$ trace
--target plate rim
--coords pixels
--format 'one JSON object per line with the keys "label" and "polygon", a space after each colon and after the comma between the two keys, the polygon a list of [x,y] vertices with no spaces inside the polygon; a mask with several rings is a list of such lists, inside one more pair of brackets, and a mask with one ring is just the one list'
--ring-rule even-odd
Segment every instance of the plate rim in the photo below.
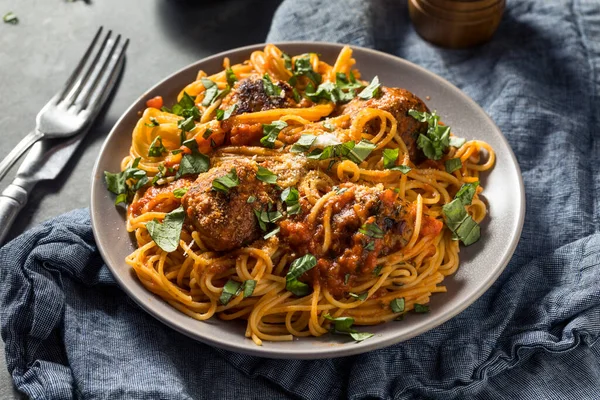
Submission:
{"label": "plate rim", "polygon": [[[231,343],[217,340],[212,337],[200,336],[190,328],[171,320],[152,309],[146,302],[134,295],[133,290],[126,285],[117,272],[116,268],[106,261],[109,257],[107,246],[100,244],[99,225],[96,198],[101,185],[96,184],[100,163],[111,139],[118,134],[117,128],[135,109],[136,105],[158,87],[179,75],[200,65],[218,59],[222,59],[230,54],[264,48],[267,43],[257,43],[220,52],[196,61],[177,70],[142,92],[121,115],[116,121],[102,144],[91,173],[90,212],[92,229],[100,255],[121,289],[139,306],[148,314],[169,327],[197,341],[227,350],[256,356],[280,359],[320,359],[354,355],[390,346],[410,339],[439,326],[459,314],[471,305],[487,291],[503,272],[514,254],[520,240],[525,218],[526,204],[524,183],[520,166],[514,153],[506,137],[484,109],[460,89],[450,82],[425,68],[400,57],[381,51],[360,46],[348,44],[352,48],[381,57],[386,58],[393,62],[403,64],[418,71],[462,98],[473,107],[481,111],[482,115],[497,132],[500,139],[508,151],[508,155],[516,171],[519,190],[517,226],[508,249],[503,255],[494,273],[487,276],[482,285],[449,312],[432,318],[422,325],[405,334],[373,342],[365,341],[349,346],[339,346],[317,347],[311,352],[302,352],[258,346],[252,342],[252,347],[246,344],[251,339],[238,343]],[[317,47],[322,46],[340,49],[347,44],[330,42],[285,41],[271,43],[280,46],[296,45]],[[157,296],[148,291],[148,295]]]}

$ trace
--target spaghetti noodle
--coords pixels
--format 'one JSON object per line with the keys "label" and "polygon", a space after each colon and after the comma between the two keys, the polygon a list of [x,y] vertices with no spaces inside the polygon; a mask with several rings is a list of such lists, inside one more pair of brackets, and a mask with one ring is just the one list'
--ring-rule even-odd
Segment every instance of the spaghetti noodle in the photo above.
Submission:
{"label": "spaghetti noodle", "polygon": [[296,337],[319,336],[333,330],[363,341],[371,335],[356,331],[352,325],[371,325],[394,320],[412,310],[425,313],[431,294],[446,291],[442,281],[459,267],[459,240],[468,246],[479,238],[479,222],[486,216],[486,206],[480,198],[479,174],[494,166],[494,150],[483,141],[461,141],[411,92],[362,81],[350,48],[345,46],[332,66],[313,53],[290,57],[272,44],[254,53],[244,63],[232,65],[226,57],[223,70],[210,76],[200,70],[197,79],[182,90],[173,109],[160,108],[162,100],[152,99],[133,131],[130,154],[123,159],[120,174],[105,173],[109,189],[118,195],[117,202],[129,202],[126,228],[136,236],[137,248],[126,260],[145,287],[191,318],[206,320],[215,316],[225,320],[246,320],[246,335],[259,345],[264,341],[288,341]]}

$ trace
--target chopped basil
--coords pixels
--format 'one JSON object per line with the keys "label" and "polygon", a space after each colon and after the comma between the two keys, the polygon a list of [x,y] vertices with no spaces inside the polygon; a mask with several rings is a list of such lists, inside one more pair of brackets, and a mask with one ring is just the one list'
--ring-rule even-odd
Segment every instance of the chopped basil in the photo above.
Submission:
{"label": "chopped basil", "polygon": [[241,290],[243,293],[243,298],[249,297],[253,294],[256,284],[256,280],[246,280],[242,285]]}
{"label": "chopped basil", "polygon": [[296,153],[303,152],[307,152],[315,141],[316,140],[316,136],[315,135],[307,134],[302,134],[299,140],[291,147],[290,152]]}
{"label": "chopped basil", "polygon": [[149,148],[148,152],[148,156],[151,157],[160,157],[162,154],[167,152],[167,150],[163,145],[161,136],[157,136],[152,142]]}
{"label": "chopped basil", "polygon": [[375,244],[374,242],[371,242],[367,243],[367,245],[365,245],[364,249],[367,251],[373,251],[374,249]]}
{"label": "chopped basil", "polygon": [[227,110],[217,109],[216,112],[216,119],[220,121],[229,119],[232,114],[234,113],[237,108],[237,104],[235,104],[226,109]]}
{"label": "chopped basil", "polygon": [[296,279],[309,270],[315,267],[317,263],[317,259],[311,254],[307,254],[294,260],[291,264],[288,272],[286,275],[286,289],[295,295],[300,297],[308,295],[310,292],[310,287],[305,283],[301,282]]}
{"label": "chopped basil", "polygon": [[373,271],[373,275],[378,276],[379,276],[384,265],[382,264],[380,264],[375,267]]}
{"label": "chopped basil", "polygon": [[466,139],[457,137],[455,136],[450,136],[449,142],[449,146],[457,148],[457,149],[463,146],[466,141]]}
{"label": "chopped basil", "polygon": [[141,160],[141,157],[137,157],[137,159],[136,157],[132,163],[131,168],[136,168],[138,167]]}
{"label": "chopped basil", "polygon": [[361,301],[365,301],[368,296],[368,292],[363,293],[359,295],[360,294],[356,294],[351,292],[349,293],[348,293],[350,297],[357,299]]}
{"label": "chopped basil", "polygon": [[241,283],[230,279],[226,283],[223,288],[223,290],[219,300],[223,305],[227,305],[233,297],[237,296],[241,289]]}
{"label": "chopped basil", "polygon": [[158,172],[154,177],[152,180],[151,184],[154,186],[157,182],[159,179],[163,178],[166,171],[166,170],[163,164],[159,164],[157,168],[158,168]]}
{"label": "chopped basil", "polygon": [[150,127],[155,127],[160,125],[156,118],[154,117],[149,117],[150,123],[145,123],[145,126]]}
{"label": "chopped basil", "polygon": [[313,87],[307,87],[305,94],[308,98],[314,102],[318,102],[319,100],[323,100],[330,101],[335,104],[348,102],[354,98],[354,92],[344,92],[332,82],[323,82],[315,91]]}
{"label": "chopped basil", "polygon": [[281,200],[286,203],[286,211],[288,215],[292,215],[299,214],[301,211],[299,200],[299,194],[298,190],[294,187],[287,187],[281,194]]}
{"label": "chopped basil", "polygon": [[280,232],[280,227],[277,227],[262,237],[265,239],[268,239],[276,235]]}
{"label": "chopped basil", "polygon": [[390,302],[390,306],[391,308],[394,313],[399,313],[404,312],[405,308],[405,299],[403,298],[398,298],[400,299],[395,299]]}
{"label": "chopped basil", "polygon": [[255,209],[254,212],[260,227],[262,231],[268,231],[268,224],[272,224],[274,223],[283,217],[282,213],[277,210],[271,210],[271,204],[268,210],[264,210]]}
{"label": "chopped basil", "polygon": [[377,97],[378,94],[381,86],[378,76],[375,76],[368,86],[363,89],[358,95],[359,99],[367,100],[372,98]]}
{"label": "chopped basil", "polygon": [[207,139],[212,135],[213,131],[209,128],[207,128],[203,134],[202,137],[205,139]]}
{"label": "chopped basil", "polygon": [[[370,154],[376,147],[376,145],[368,141],[363,139],[352,148],[350,150],[346,157],[352,161],[358,164],[363,162]],[[345,142],[342,146],[346,145]]]}
{"label": "chopped basil", "polygon": [[284,66],[288,71],[292,72],[292,62],[291,57],[287,54],[283,52],[282,53],[281,57],[284,61]]}
{"label": "chopped basil", "polygon": [[260,141],[262,145],[269,148],[273,148],[276,140],[277,140],[279,132],[283,129],[288,126],[286,122],[277,120],[279,121],[274,121],[270,124],[262,124],[263,130],[263,136]]}
{"label": "chopped basil", "polygon": [[344,280],[344,285],[348,285],[349,280],[351,275],[348,272],[346,275],[345,273]]}
{"label": "chopped basil", "polygon": [[358,164],[362,163],[377,146],[367,140],[363,139],[357,144],[353,141],[346,142],[341,144],[328,146],[322,149],[315,149],[308,154],[307,158],[315,160],[335,159],[337,158],[348,159]]}
{"label": "chopped basil", "polygon": [[315,85],[319,85],[322,79],[321,75],[314,71],[310,62],[310,55],[307,54],[303,56],[296,58],[294,64],[294,76],[304,76],[311,80]]}
{"label": "chopped basil", "polygon": [[193,97],[184,92],[182,97],[180,101],[176,104],[169,110],[165,107],[162,108],[163,111],[170,112],[176,115],[181,116],[185,119],[192,118],[192,120],[199,120],[201,115],[199,109],[195,105],[195,97]]}
{"label": "chopped basil", "polygon": [[449,159],[445,161],[445,166],[446,172],[451,173],[462,168],[462,163],[460,158],[452,158],[454,159]]}
{"label": "chopped basil", "polygon": [[178,122],[178,128],[181,129],[180,136],[181,144],[182,144],[186,141],[187,137],[186,132],[188,132],[194,129],[195,125],[194,119],[191,115],[189,118],[180,120]]}
{"label": "chopped basil", "polygon": [[361,88],[363,86],[361,83],[357,82],[352,71],[349,75],[349,79],[344,73],[338,72],[336,75],[336,86],[341,89],[347,89],[349,90]]}
{"label": "chopped basil", "polygon": [[272,172],[266,168],[262,167],[263,166],[258,166],[258,170],[256,176],[258,180],[271,184],[276,184],[277,182],[277,175]]}
{"label": "chopped basil", "polygon": [[4,24],[5,23],[16,25],[19,21],[18,17],[12,12],[7,12],[3,17]]}
{"label": "chopped basil", "polygon": [[444,214],[446,226],[453,232],[455,238],[461,240],[464,245],[468,246],[476,242],[480,237],[480,227],[467,212],[465,206],[471,204],[478,182],[474,182],[463,185],[456,195],[453,201],[443,206],[442,210]]}
{"label": "chopped basil", "polygon": [[302,99],[299,93],[296,88],[293,88],[292,90],[292,94],[295,102],[298,103],[300,103]]}
{"label": "chopped basil", "polygon": [[367,224],[363,224],[359,230],[359,232],[365,235],[376,239],[380,239],[384,237],[384,232],[377,224],[373,223],[365,223]]}
{"label": "chopped basil", "polygon": [[399,171],[403,173],[403,174],[407,174],[411,169],[411,168],[405,165],[395,165],[398,158],[399,153],[399,149],[395,149],[384,149],[383,154],[383,159],[384,169]]}
{"label": "chopped basil", "polygon": [[213,81],[209,79],[205,78],[201,78],[201,81],[204,87],[205,87],[204,98],[201,104],[206,107],[213,103],[217,97],[219,92],[217,84]]}
{"label": "chopped basil", "polygon": [[167,252],[173,252],[178,248],[181,231],[185,216],[185,210],[181,206],[166,215],[162,223],[155,219],[153,221],[149,221],[146,225],[148,232],[155,243],[163,250]]}
{"label": "chopped basil", "polygon": [[231,68],[227,68],[225,72],[226,72],[226,76],[227,84],[231,87],[233,87],[235,82],[237,81],[237,78],[235,74]]}
{"label": "chopped basil", "polygon": [[439,160],[446,149],[448,148],[450,140],[450,127],[441,125],[439,123],[439,116],[434,112],[430,114],[426,112],[420,112],[412,109],[408,111],[409,115],[421,122],[427,122],[428,126],[426,134],[420,134],[417,140],[417,145],[423,152],[428,159]]}
{"label": "chopped basil", "polygon": [[107,171],[104,172],[107,189],[118,196],[115,201],[115,204],[125,203],[131,201],[135,192],[145,185],[149,181],[146,171],[138,169],[139,159],[136,158],[130,168],[118,173],[111,173]]}
{"label": "chopped basil", "polygon": [[256,197],[254,196],[249,196],[247,200],[247,204],[248,203],[250,204],[255,202],[256,201]]}
{"label": "chopped basil", "polygon": [[463,205],[470,205],[475,194],[476,190],[479,185],[479,181],[463,184],[455,196],[456,199],[460,199]]}
{"label": "chopped basil", "polygon": [[198,152],[198,144],[195,138],[190,138],[192,139],[187,140],[182,143],[182,145],[188,148],[192,151],[192,153],[197,152]]}
{"label": "chopped basil", "polygon": [[236,170],[235,168],[232,168],[229,173],[221,177],[217,178],[212,181],[212,190],[219,191],[223,193],[228,194],[230,189],[239,185],[239,181]]}
{"label": "chopped basil", "polygon": [[324,318],[334,322],[334,326],[333,333],[349,334],[355,341],[359,342],[374,336],[373,334],[369,333],[363,333],[359,332],[352,328],[354,321],[353,317],[340,317],[334,318],[327,314],[323,316]]}
{"label": "chopped basil", "polygon": [[417,313],[426,313],[430,311],[430,309],[428,305],[424,305],[416,303],[414,305],[414,311]]}
{"label": "chopped basil", "polygon": [[208,171],[210,167],[210,159],[205,155],[196,151],[191,154],[187,154],[183,156],[181,161],[177,172],[175,177],[178,179],[183,176],[197,174]]}
{"label": "chopped basil", "polygon": [[282,90],[280,87],[273,83],[270,77],[266,72],[263,76],[263,87],[266,94],[271,97],[278,97],[282,94]]}
{"label": "chopped basil", "polygon": [[175,155],[179,154],[183,152],[183,150],[179,149],[174,149],[176,150],[172,150],[171,153],[171,154]]}
{"label": "chopped basil", "polygon": [[173,191],[174,197],[177,198],[182,198],[187,192],[189,188],[185,187],[183,188],[178,188]]}

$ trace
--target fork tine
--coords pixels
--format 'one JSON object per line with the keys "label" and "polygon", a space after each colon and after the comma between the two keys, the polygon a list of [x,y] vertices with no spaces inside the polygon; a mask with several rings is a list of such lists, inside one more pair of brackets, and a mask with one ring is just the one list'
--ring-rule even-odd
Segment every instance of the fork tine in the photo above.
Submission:
{"label": "fork tine", "polygon": [[116,83],[120,71],[123,65],[125,52],[129,43],[129,39],[126,39],[124,43],[118,51],[110,58],[108,58],[104,66],[102,76],[94,87],[94,89],[84,103],[82,108],[87,109],[92,113],[98,112],[97,108],[104,103],[103,100],[110,92]]}
{"label": "fork tine", "polygon": [[98,67],[112,34],[112,30],[109,30],[106,35],[101,44],[96,54],[93,59],[89,65],[85,74],[79,74],[79,76],[73,87],[65,98],[64,103],[66,104],[67,108],[74,104],[76,100],[80,94],[85,88],[90,80],[90,78]]}
{"label": "fork tine", "polygon": [[87,80],[84,86],[78,95],[74,103],[74,104],[78,110],[83,108],[87,105],[89,98],[104,75],[105,71],[111,60],[115,51],[118,47],[121,37],[120,33],[114,40],[103,49],[103,53],[108,53],[102,55],[97,61],[96,65],[93,66],[93,71]]}
{"label": "fork tine", "polygon": [[[58,102],[64,99],[74,86],[73,86],[75,82],[81,73],[89,58],[103,30],[102,25],[98,30],[89,46],[83,56],[80,60],[77,66],[70,76],[66,82],[63,90],[57,98]],[[78,80],[79,84],[80,84],[81,80]]]}

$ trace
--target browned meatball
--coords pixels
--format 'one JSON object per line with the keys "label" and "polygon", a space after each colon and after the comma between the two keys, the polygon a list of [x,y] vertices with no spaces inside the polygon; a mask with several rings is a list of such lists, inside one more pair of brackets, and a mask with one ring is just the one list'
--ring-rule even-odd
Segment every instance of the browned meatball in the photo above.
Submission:
{"label": "browned meatball", "polygon": [[[248,244],[258,239],[264,234],[260,229],[254,213],[254,209],[260,209],[270,203],[275,203],[277,199],[277,194],[274,187],[257,179],[256,174],[258,167],[256,162],[246,159],[238,159],[227,161],[198,176],[197,180],[192,184],[183,199],[183,206],[205,245],[215,251],[223,251],[232,250]],[[229,173],[234,167],[239,180],[239,185],[230,189],[228,194],[212,190],[212,181]],[[257,199],[252,203],[248,203],[248,198],[253,196]]]}
{"label": "browned meatball", "polygon": [[272,79],[273,84],[282,90],[280,95],[270,96],[266,93],[264,86],[263,77],[256,74],[235,83],[230,93],[224,98],[220,108],[224,110],[237,103],[237,108],[233,115],[262,111],[279,108],[288,108],[298,106],[293,97],[293,89],[288,83]]}
{"label": "browned meatball", "polygon": [[[411,160],[416,163],[420,162],[423,158],[422,152],[418,149],[416,141],[420,133],[425,133],[427,130],[427,123],[418,121],[409,115],[408,112],[411,108],[421,112],[429,112],[429,110],[422,100],[410,92],[406,90],[398,88],[391,88],[382,86],[379,95],[375,98],[367,100],[363,100],[357,97],[344,106],[341,114],[353,116],[365,108],[374,108],[384,110],[390,112],[396,119],[398,124],[397,129],[408,149]],[[368,133],[374,133],[378,131],[380,122],[377,119],[368,126]]]}

